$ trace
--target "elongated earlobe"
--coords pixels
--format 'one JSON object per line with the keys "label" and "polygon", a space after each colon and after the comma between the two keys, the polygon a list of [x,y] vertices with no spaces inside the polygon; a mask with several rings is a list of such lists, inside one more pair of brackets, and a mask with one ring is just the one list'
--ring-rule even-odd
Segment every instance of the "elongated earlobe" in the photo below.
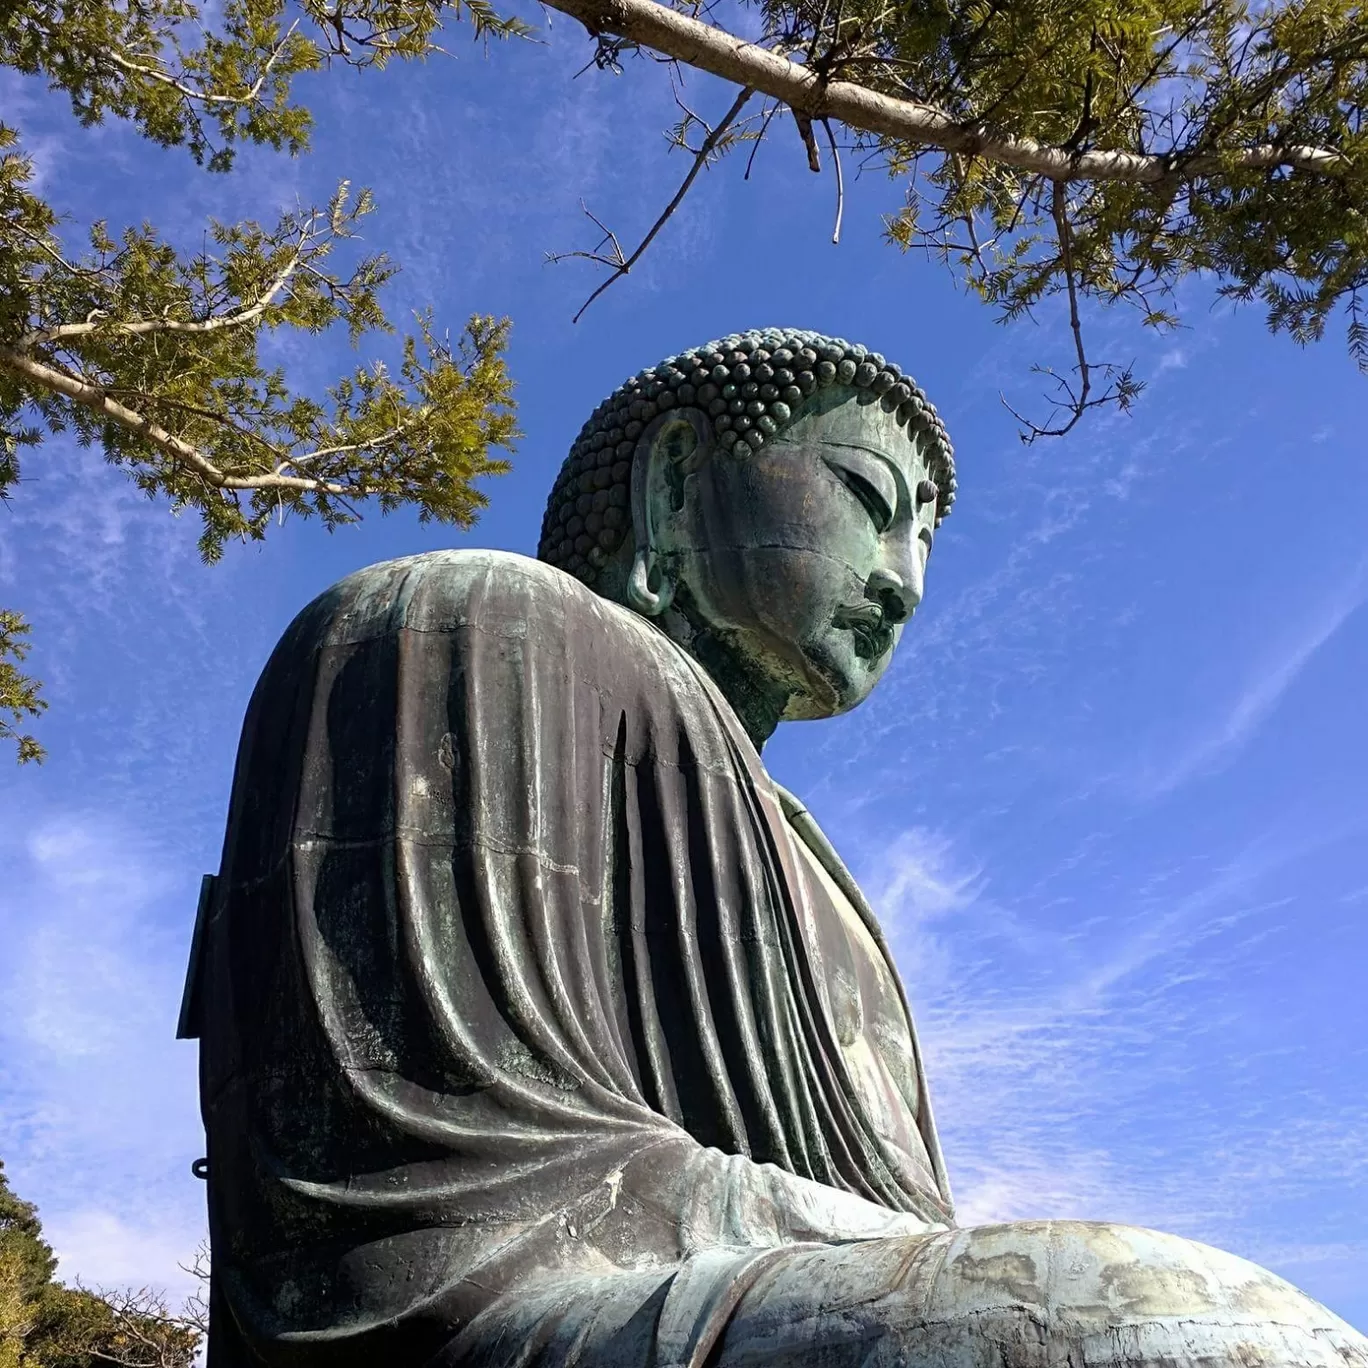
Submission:
{"label": "elongated earlobe", "polygon": [[[707,418],[696,410],[686,408],[657,416],[639,436],[634,454],[630,488],[630,506],[635,535],[634,557],[625,590],[626,605],[646,617],[658,617],[673,602],[676,586],[672,575],[664,573],[656,542],[652,488],[663,481],[666,467],[690,469],[689,462],[706,448]],[[662,489],[656,497],[666,497]]]}
{"label": "elongated earlobe", "polygon": [[655,617],[664,612],[673,599],[675,586],[672,580],[662,575],[654,550],[648,546],[637,548],[626,588],[626,595],[629,606],[644,616]]}

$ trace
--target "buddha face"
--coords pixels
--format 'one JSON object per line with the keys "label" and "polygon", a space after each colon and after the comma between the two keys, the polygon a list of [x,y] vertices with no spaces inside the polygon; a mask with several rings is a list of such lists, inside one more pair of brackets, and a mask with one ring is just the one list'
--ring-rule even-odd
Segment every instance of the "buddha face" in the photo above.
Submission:
{"label": "buddha face", "polygon": [[703,640],[689,643],[731,698],[737,689],[765,702],[776,720],[827,717],[846,711],[865,699],[886,670],[904,625],[921,600],[936,511],[936,494],[917,446],[892,414],[848,390],[835,388],[819,393],[802,413],[757,453],[735,458],[720,448],[697,451],[691,459],[657,462],[668,472],[651,501],[663,564],[675,583],[680,618]]}

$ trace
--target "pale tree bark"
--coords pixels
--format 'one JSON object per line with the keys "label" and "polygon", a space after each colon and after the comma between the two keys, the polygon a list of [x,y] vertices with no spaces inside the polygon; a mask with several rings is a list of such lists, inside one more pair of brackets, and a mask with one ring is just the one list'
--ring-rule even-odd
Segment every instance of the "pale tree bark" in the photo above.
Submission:
{"label": "pale tree bark", "polygon": [[779,101],[811,119],[834,119],[857,131],[985,160],[1058,181],[1110,181],[1151,184],[1176,176],[1180,180],[1232,169],[1267,170],[1281,167],[1332,175],[1343,168],[1346,160],[1333,150],[1303,145],[1261,145],[1227,152],[1178,157],[1098,150],[1075,152],[1022,137],[996,136],[986,128],[959,122],[935,107],[882,94],[855,83],[840,80],[822,81],[817,74],[785,56],[650,0],[543,0],[546,5],[580,21],[593,36],[614,35]]}

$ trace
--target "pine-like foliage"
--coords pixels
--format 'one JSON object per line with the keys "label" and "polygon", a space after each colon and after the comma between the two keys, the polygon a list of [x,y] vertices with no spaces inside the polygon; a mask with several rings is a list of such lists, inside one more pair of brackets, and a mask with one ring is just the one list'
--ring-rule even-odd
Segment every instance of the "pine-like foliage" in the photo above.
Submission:
{"label": "pine-like foliage", "polygon": [[[1174,286],[1188,274],[1207,272],[1223,296],[1264,304],[1269,327],[1305,342],[1319,338],[1336,310],[1344,314],[1350,349],[1365,370],[1368,356],[1352,328],[1368,281],[1368,140],[1368,18],[1356,0],[985,0],[885,7],[873,0],[852,0],[826,51],[832,68],[897,96],[938,108],[962,128],[981,131],[983,149],[934,154],[902,138],[877,139],[893,173],[907,179],[907,207],[888,224],[891,238],[904,247],[926,245],[955,267],[982,298],[1013,320],[1055,294],[1066,297],[1076,327],[1078,299],[1135,306],[1141,324],[1162,329],[1175,325]],[[770,1],[770,22],[812,34],[818,23],[812,3],[789,8]],[[1009,161],[1005,155],[1029,142],[1062,155],[1052,176],[1039,158]]]}
{"label": "pine-like foliage", "polygon": [[[380,295],[397,268],[386,255],[356,252],[357,223],[372,209],[370,196],[342,185],[330,203],[286,215],[275,222],[210,223],[199,251],[183,253],[148,226],[73,225],[36,189],[19,130],[0,121],[0,500],[12,496],[43,438],[65,431],[98,448],[148,496],[199,515],[201,556],[216,561],[229,539],[257,539],[286,515],[317,516],[330,528],[353,521],[368,502],[386,511],[409,504],[427,518],[469,527],[487,500],[477,481],[508,468],[496,454],[516,437],[511,381],[504,365],[508,322],[477,315],[452,339],[426,314],[417,318],[394,366],[367,360],[320,393],[303,392],[260,356],[265,337],[284,328],[312,335],[341,326],[359,349],[393,329]],[[227,171],[244,140],[297,154],[308,144],[310,113],[290,99],[290,79],[327,63],[364,67],[429,52],[441,17],[468,15],[480,37],[521,32],[477,1],[452,5],[415,0],[360,0],[337,7],[308,3],[290,21],[275,0],[236,0],[204,10],[189,0],[20,0],[0,7],[0,64],[47,80],[86,125],[116,116],[162,145],[183,147],[210,170]],[[29,645],[22,616],[0,613],[0,740],[16,742],[20,761],[41,758],[41,746],[19,727],[44,706],[35,680],[19,668]]]}
{"label": "pine-like foliage", "polygon": [[[20,730],[26,719],[38,716],[46,707],[36,682],[18,668],[30,649],[27,640],[30,628],[19,613],[0,609],[0,741],[15,743],[20,763],[41,758],[42,749],[34,738]],[[5,1362],[0,1358],[0,1368]]]}
{"label": "pine-like foliage", "polygon": [[[611,69],[637,48],[706,70],[741,88],[737,100],[714,128],[687,111],[683,132],[708,132],[694,152],[695,171],[727,149],[764,136],[801,136],[813,171],[835,170],[839,235],[842,162],[881,166],[905,185],[906,206],[885,225],[893,244],[928,251],[1009,322],[1058,299],[1071,332],[1070,363],[1049,374],[1057,407],[1042,423],[1022,419],[1024,439],[1062,434],[1100,403],[1131,404],[1142,384],[1128,367],[1097,363],[1084,346],[1085,304],[1134,306],[1138,324],[1161,329],[1176,325],[1175,288],[1199,272],[1227,299],[1262,304],[1270,329],[1310,343],[1339,315],[1353,359],[1368,372],[1368,19],[1360,0],[751,0],[752,20],[742,26],[705,0],[545,0],[582,21],[598,39],[597,63]],[[636,259],[610,235],[588,256],[622,276]]]}
{"label": "pine-like foliage", "polygon": [[33,1362],[28,1347],[41,1318],[43,1296],[54,1280],[55,1262],[51,1249],[41,1238],[41,1227],[34,1207],[12,1193],[0,1161],[0,1368],[25,1368]]}
{"label": "pine-like foliage", "polygon": [[0,1161],[0,1368],[179,1368],[190,1368],[201,1336],[197,1320],[169,1314],[163,1299],[149,1290],[102,1294],[56,1281],[54,1253],[44,1240],[35,1208],[12,1193]]}

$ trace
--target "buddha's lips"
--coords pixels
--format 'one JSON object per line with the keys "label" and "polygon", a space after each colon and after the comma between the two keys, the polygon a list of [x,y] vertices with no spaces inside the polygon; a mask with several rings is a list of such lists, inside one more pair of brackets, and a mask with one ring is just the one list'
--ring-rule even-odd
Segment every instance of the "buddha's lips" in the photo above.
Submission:
{"label": "buddha's lips", "polygon": [[876,660],[891,648],[894,638],[894,628],[885,624],[883,608],[877,602],[866,601],[859,604],[839,607],[832,617],[835,627],[850,630],[855,638],[856,654],[863,659]]}

